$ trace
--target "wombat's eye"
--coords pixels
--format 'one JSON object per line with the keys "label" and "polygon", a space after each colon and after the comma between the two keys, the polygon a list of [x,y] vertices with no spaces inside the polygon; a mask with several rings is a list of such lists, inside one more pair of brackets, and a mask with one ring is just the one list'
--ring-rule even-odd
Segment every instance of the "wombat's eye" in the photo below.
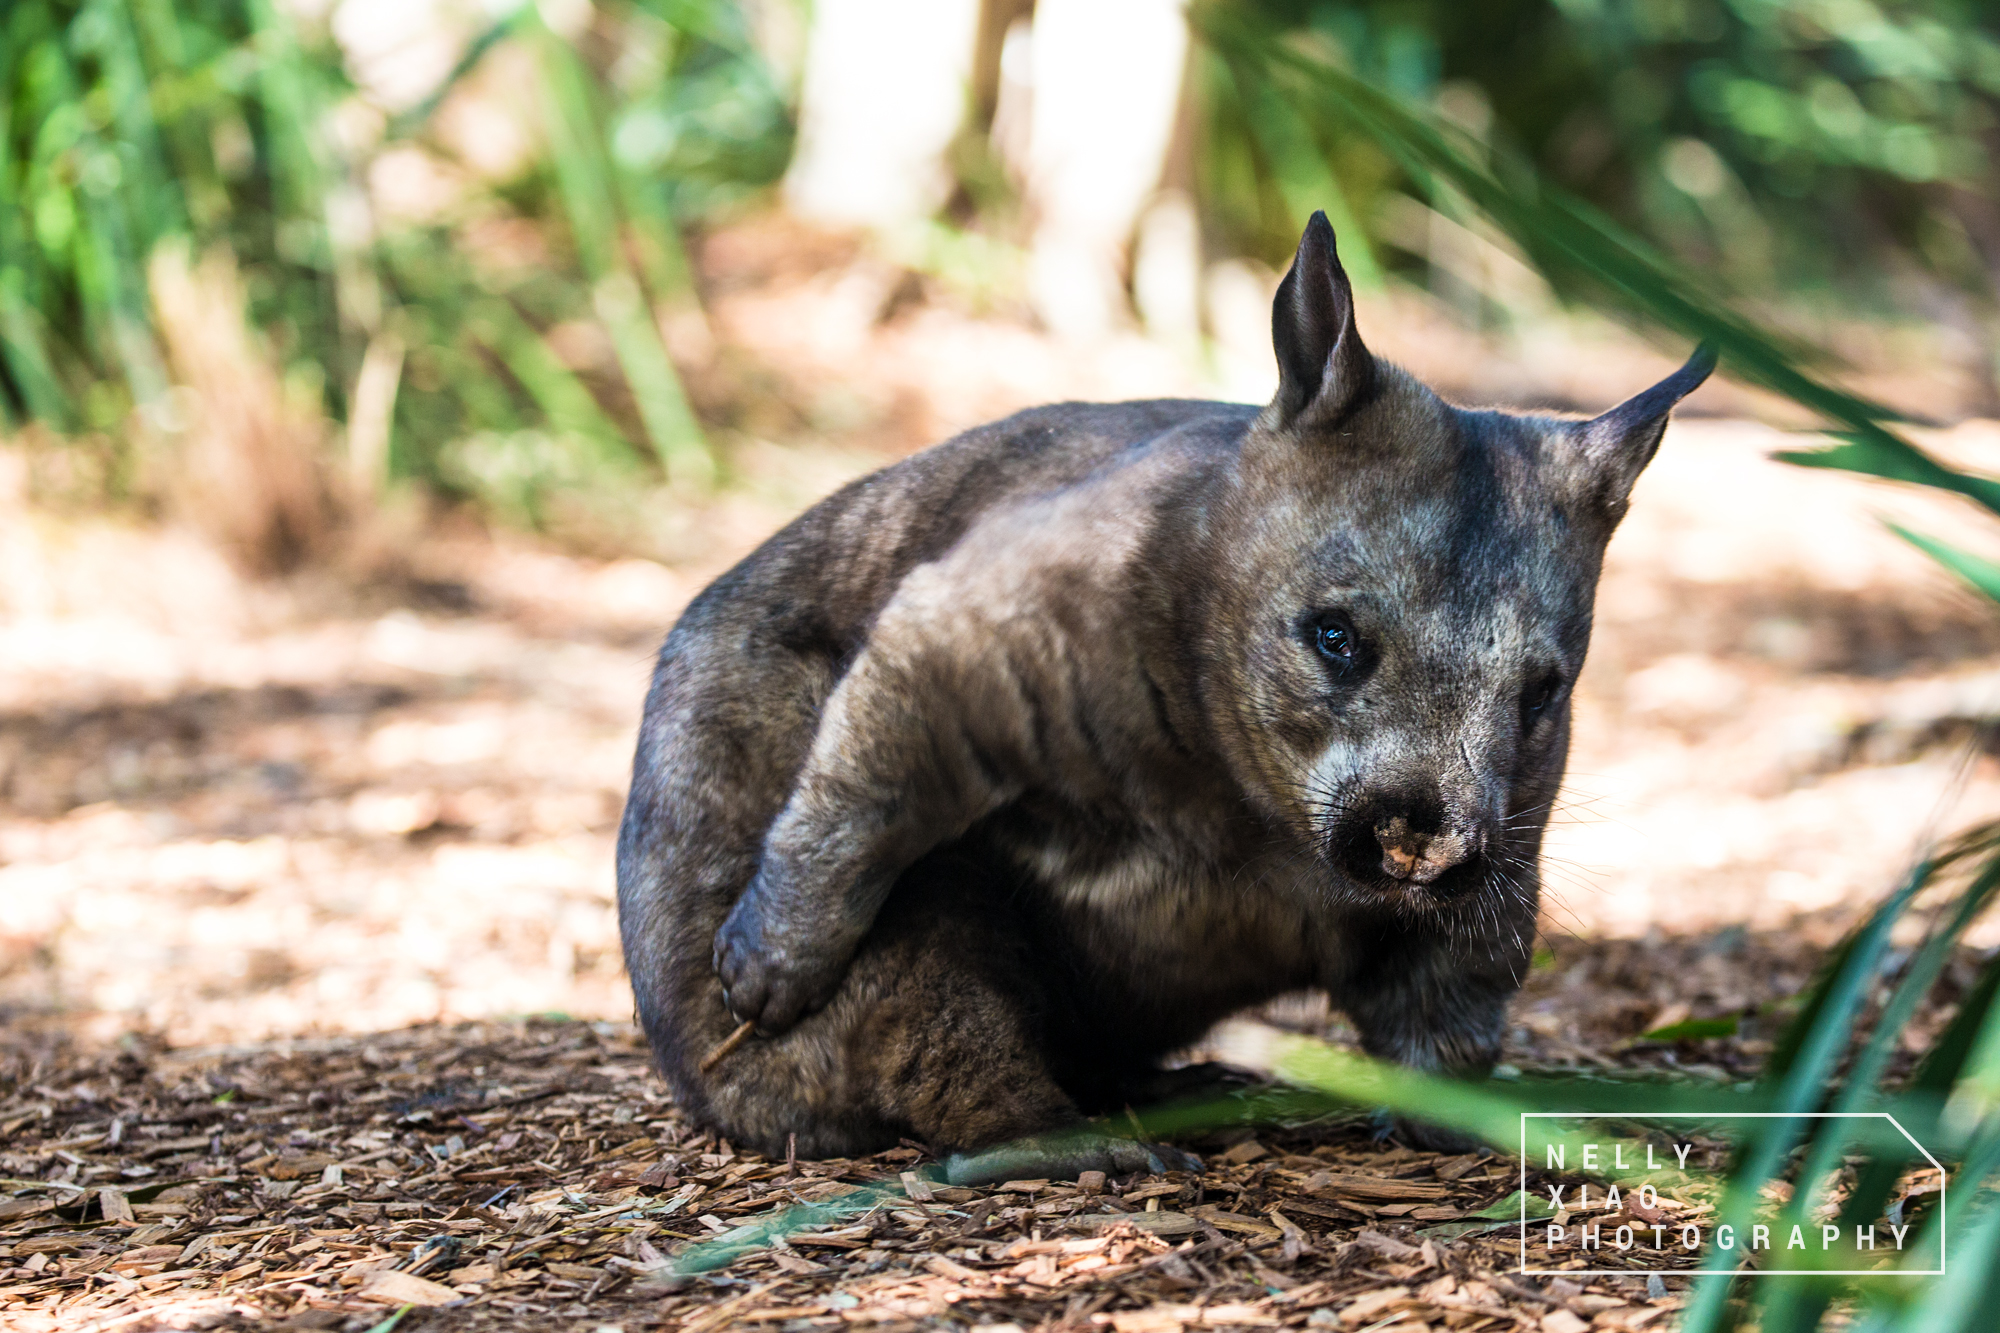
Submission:
{"label": "wombat's eye", "polygon": [[1541,712],[1555,697],[1561,686],[1560,676],[1549,675],[1530,685],[1521,697],[1524,722],[1531,725]]}
{"label": "wombat's eye", "polygon": [[1337,621],[1321,622],[1314,631],[1315,646],[1323,656],[1344,664],[1351,663],[1355,657],[1356,647],[1352,631],[1343,623]]}

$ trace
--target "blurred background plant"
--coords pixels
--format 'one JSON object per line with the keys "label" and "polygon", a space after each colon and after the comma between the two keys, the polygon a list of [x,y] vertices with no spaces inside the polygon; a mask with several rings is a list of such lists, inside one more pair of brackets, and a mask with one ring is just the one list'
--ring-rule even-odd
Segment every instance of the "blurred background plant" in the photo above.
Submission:
{"label": "blurred background plant", "polygon": [[[479,498],[503,518],[538,523],[564,494],[619,485],[645,471],[699,484],[713,464],[662,340],[677,319],[698,321],[679,229],[779,175],[792,131],[786,100],[750,47],[736,6],[692,0],[570,7],[559,34],[528,6],[471,29],[449,14],[413,36],[447,48],[445,69],[410,80],[408,43],[369,51],[370,17],[351,4],[318,21],[264,0],[23,0],[0,19],[0,103],[7,111],[0,194],[0,414],[60,438],[59,471],[89,496],[176,499],[256,568],[284,568],[316,552],[342,509],[364,504],[394,479]],[[612,353],[600,363],[575,351],[598,328]]]}
{"label": "blurred background plant", "polygon": [[[1388,0],[1372,3],[1264,0],[1212,8],[1257,20],[1297,49],[1315,49],[1406,102],[1434,107],[1470,134],[1529,160],[1540,174],[1684,260],[1714,270],[1739,289],[1883,310],[1990,304],[2000,265],[2000,215],[1992,207],[1992,139],[2000,60],[1990,13],[1980,6],[1835,0],[1648,0],[1517,0],[1472,8]],[[1392,197],[1407,186],[1373,145],[1351,138],[1296,147],[1254,131],[1259,93],[1212,60],[1204,70],[1218,128],[1207,163],[1217,180],[1204,202],[1223,233],[1277,261],[1297,232],[1288,192],[1316,168],[1306,157],[1329,161],[1357,216],[1391,244],[1392,263],[1425,261],[1426,230],[1398,227],[1409,211]],[[1416,198],[1455,217],[1456,201],[1419,192]]]}
{"label": "blurred background plant", "polygon": [[[0,21],[0,95],[8,112],[0,177],[0,414],[39,426],[48,487],[173,505],[204,520],[255,568],[280,568],[325,545],[346,514],[407,482],[515,525],[573,530],[639,503],[663,479],[699,493],[728,465],[733,390],[689,396],[715,349],[687,242],[784,192],[796,215],[870,230],[890,263],[984,310],[1029,310],[1061,337],[1090,342],[1136,324],[1209,370],[1245,262],[1280,267],[1311,209],[1329,209],[1358,282],[1425,290],[1475,329],[1548,315],[1541,260],[1489,223],[1451,180],[1425,174],[1300,96],[1295,74],[1189,36],[1173,0],[1093,7],[1076,0],[821,0],[575,0],[489,6],[277,3],[273,0],[19,0]],[[2000,258],[1993,158],[2000,41],[1981,7],[1840,0],[1509,0],[1469,8],[1403,0],[1250,0],[1195,8],[1266,51],[1310,55],[1454,126],[1477,156],[1524,165],[1686,267],[1713,276],[1781,326],[1814,333],[1835,317],[1923,320],[1954,332],[1990,406]],[[254,335],[198,334],[234,304]],[[202,357],[254,363],[260,389]],[[1110,40],[1126,57],[1108,70],[1090,56]],[[205,298],[163,299],[183,279]]]}

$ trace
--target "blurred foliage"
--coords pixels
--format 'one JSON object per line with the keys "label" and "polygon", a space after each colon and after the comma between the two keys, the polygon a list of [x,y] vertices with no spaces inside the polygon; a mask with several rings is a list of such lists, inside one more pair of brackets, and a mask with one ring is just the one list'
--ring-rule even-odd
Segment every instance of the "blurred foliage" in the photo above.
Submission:
{"label": "blurred foliage", "polygon": [[[0,9],[0,426],[30,418],[104,456],[113,488],[142,485],[131,440],[184,426],[148,291],[147,260],[165,240],[230,251],[248,286],[247,317],[286,383],[343,426],[368,348],[404,347],[386,450],[387,472],[474,496],[521,522],[544,523],[563,496],[667,473],[699,482],[714,466],[658,328],[698,314],[681,249],[682,230],[761,191],[784,172],[793,139],[792,93],[758,55],[734,0],[602,0],[581,32],[557,37],[525,2],[501,11],[444,85],[413,109],[371,107],[328,33],[273,0],[14,0]],[[1643,239],[1656,259],[1740,292],[1823,292],[1862,306],[1961,303],[1991,347],[2000,237],[1992,152],[2000,87],[2000,18],[1962,0],[1497,0],[1472,7],[1429,0],[1234,0],[1196,10],[1234,23],[1247,45],[1198,47],[1196,183],[1210,250],[1284,261],[1311,210],[1328,210],[1358,282],[1396,271],[1425,279],[1482,318],[1509,319],[1508,299],[1448,271],[1431,217],[1479,230],[1484,209],[1450,173],[1419,167],[1340,115],[1288,59],[1342,72],[1404,105],[1434,109],[1472,164],[1561,186],[1582,209]],[[497,57],[532,84],[504,90],[532,131],[532,152],[499,176],[459,158],[438,114]],[[940,224],[909,263],[994,306],[1017,275],[984,231]],[[415,149],[449,171],[458,195],[428,217],[383,210],[372,172],[386,157]]]}
{"label": "blurred foliage", "polygon": [[[129,460],[129,436],[168,438],[182,426],[148,289],[147,260],[164,241],[228,250],[247,280],[248,318],[283,377],[311,389],[334,422],[345,422],[366,349],[383,338],[406,347],[386,456],[390,473],[481,496],[531,521],[557,489],[622,484],[636,472],[660,467],[700,480],[712,466],[654,317],[692,304],[679,227],[777,178],[789,153],[792,112],[727,0],[617,0],[594,7],[591,27],[569,39],[550,33],[532,6],[516,7],[475,38],[454,76],[417,108],[392,117],[366,101],[326,30],[300,23],[273,0],[15,0],[0,11],[0,108],[0,425],[28,418]],[[503,99],[530,122],[533,151],[501,179],[482,177],[437,129],[437,112],[502,47],[526,53],[535,87]],[[379,206],[370,169],[396,151],[422,151],[454,183],[454,197],[428,217],[410,218]],[[583,363],[549,334],[577,321],[600,328],[614,355],[607,366]],[[489,241],[512,227],[532,237],[525,258]]]}
{"label": "blurred foliage", "polygon": [[794,108],[768,66],[752,52],[739,10],[728,4],[683,2],[636,7],[620,31],[620,49],[608,72],[620,105],[611,128],[611,146],[623,169],[664,193],[664,206],[675,216],[698,217],[733,203],[781,176],[790,161]]}
{"label": "blurred foliage", "polygon": [[[1819,291],[1880,308],[1910,272],[1989,303],[2000,274],[2000,225],[1993,154],[2000,89],[2000,11],[1958,0],[1498,0],[1471,6],[1432,0],[1250,0],[1221,6],[1291,49],[1319,54],[1407,103],[1436,108],[1478,140],[1510,154],[1680,259],[1710,269],[1745,291]],[[1423,258],[1426,243],[1382,207],[1386,193],[1411,186],[1376,144],[1349,136],[1305,138],[1259,86],[1209,55],[1198,66],[1209,129],[1202,161],[1204,206],[1225,247],[1281,262],[1291,249],[1320,175],[1339,181],[1341,197],[1328,211],[1345,241],[1340,204],[1407,270]],[[1451,212],[1456,200],[1418,190],[1425,202]]]}

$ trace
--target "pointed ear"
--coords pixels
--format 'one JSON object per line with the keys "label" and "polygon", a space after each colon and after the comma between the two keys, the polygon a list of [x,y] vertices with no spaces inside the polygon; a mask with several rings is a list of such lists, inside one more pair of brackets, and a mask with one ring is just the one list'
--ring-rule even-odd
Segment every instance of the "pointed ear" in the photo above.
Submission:
{"label": "pointed ear", "polygon": [[1351,285],[1337,258],[1334,233],[1323,212],[1315,212],[1307,225],[1292,266],[1281,283],[1273,306],[1273,341],[1280,372],[1280,386],[1269,410],[1280,430],[1303,420],[1308,424],[1331,424],[1365,397],[1374,380],[1374,362],[1356,330]]}
{"label": "pointed ear", "polygon": [[1620,510],[1638,477],[1657,451],[1673,407],[1707,379],[1718,363],[1713,346],[1703,342],[1681,368],[1662,381],[1595,418],[1574,425],[1574,436],[1582,464],[1608,507]]}

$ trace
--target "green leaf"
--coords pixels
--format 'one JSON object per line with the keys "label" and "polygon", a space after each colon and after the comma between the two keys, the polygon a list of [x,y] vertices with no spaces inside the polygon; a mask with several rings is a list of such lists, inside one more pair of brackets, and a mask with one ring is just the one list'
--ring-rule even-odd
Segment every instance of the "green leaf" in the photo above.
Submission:
{"label": "green leaf", "polygon": [[1964,998],[1946,1029],[1935,1041],[1911,1076],[1910,1087],[1914,1090],[1944,1094],[1958,1080],[1994,1008],[1995,995],[2000,995],[2000,958],[1988,963],[1974,987]]}
{"label": "green leaf", "polygon": [[1675,264],[1597,210],[1542,181],[1529,163],[1494,144],[1475,143],[1339,65],[1301,49],[1248,8],[1210,2],[1189,11],[1196,30],[1228,65],[1238,86],[1273,86],[1325,135],[1358,133],[1389,154],[1424,192],[1448,184],[1516,243],[1561,296],[1595,305],[1619,305],[1658,326],[1716,346],[1731,374],[1776,392],[1823,416],[1865,449],[1819,460],[1816,466],[1849,466],[1954,490],[2000,512],[2000,483],[1951,472],[1884,425],[1901,418],[1893,410],[1825,383],[1803,367],[1825,356],[1806,344],[1776,334],[1733,308],[1707,279]]}
{"label": "green leaf", "polygon": [[1466,1235],[1489,1232],[1520,1224],[1524,1216],[1531,1221],[1554,1217],[1556,1210],[1547,1198],[1517,1190],[1485,1208],[1466,1214],[1463,1219],[1421,1228],[1417,1234],[1440,1239],[1456,1239]]}
{"label": "green leaf", "polygon": [[1951,491],[1967,496],[1993,512],[2000,512],[2000,482],[1947,468],[1913,445],[1885,431],[1879,432],[1832,432],[1844,442],[1829,448],[1809,451],[1780,451],[1775,458],[1799,466],[1845,470],[1886,479]]}
{"label": "green leaf", "polygon": [[713,466],[699,426],[688,405],[677,374],[666,351],[651,310],[633,276],[621,269],[602,277],[593,288],[593,304],[609,335],[646,429],[670,477],[704,483],[713,478]]}
{"label": "green leaf", "polygon": [[1516,1191],[1503,1199],[1485,1208],[1469,1214],[1472,1218],[1495,1219],[1505,1222],[1520,1219],[1524,1208],[1529,1219],[1553,1217],[1556,1210],[1548,1199],[1520,1191]]}
{"label": "green leaf", "polygon": [[416,1307],[406,1303],[387,1316],[368,1328],[365,1333],[392,1333],[404,1318]]}
{"label": "green leaf", "polygon": [[1941,541],[1909,530],[1889,522],[1890,529],[1970,584],[1989,599],[2000,601],[2000,565]]}
{"label": "green leaf", "polygon": [[18,270],[0,271],[0,351],[30,414],[60,430],[72,429],[78,418],[56,377],[45,344],[47,330],[42,318],[21,296],[21,275]]}
{"label": "green leaf", "polygon": [[763,1214],[708,1241],[692,1245],[675,1256],[669,1272],[680,1275],[701,1273],[724,1267],[753,1250],[769,1246],[773,1241],[810,1228],[829,1226],[878,1208],[908,1203],[906,1191],[892,1181],[883,1181],[879,1185],[858,1187],[852,1191],[815,1203],[790,1207]]}
{"label": "green leaf", "polygon": [[467,327],[472,336],[493,350],[533,399],[555,432],[588,445],[590,468],[605,473],[629,472],[633,456],[622,433],[604,412],[588,388],[506,300],[492,298],[478,303],[467,316]]}
{"label": "green leaf", "polygon": [[[1765,1183],[1777,1177],[1804,1129],[1808,1140],[1819,1122],[1794,1118],[1820,1105],[1832,1070],[1850,1043],[1857,1010],[1880,970],[1892,930],[1920,889],[1930,881],[1933,867],[1927,860],[1910,872],[1898,890],[1843,942],[1834,963],[1815,987],[1813,997],[1781,1043],[1761,1083],[1772,1092],[1772,1109],[1780,1116],[1762,1121],[1739,1155],[1716,1219],[1741,1233],[1749,1223]],[[1735,1256],[1717,1248],[1704,1263],[1683,1325],[1684,1333],[1711,1333],[1733,1319],[1726,1302],[1734,1281]],[[1776,1059],[1780,1053],[1790,1056],[1781,1068]]]}
{"label": "green leaf", "polygon": [[1341,240],[1342,260],[1356,288],[1373,291],[1382,285],[1382,271],[1366,235],[1307,127],[1292,107],[1269,82],[1257,82],[1241,90],[1248,112],[1248,124],[1265,156],[1269,159],[1294,230],[1303,230],[1314,211],[1324,209]]}
{"label": "green leaf", "polygon": [[[651,307],[626,258],[620,224],[626,217],[626,197],[613,186],[615,169],[604,149],[599,117],[587,73],[574,52],[545,27],[537,35],[558,188],[585,273],[590,280],[592,304],[611,341],[646,432],[670,477],[706,482],[713,477],[713,460],[665,347]],[[671,272],[667,230],[656,217],[638,230],[646,242],[642,247],[662,273]]]}
{"label": "green leaf", "polygon": [[1656,1028],[1641,1034],[1641,1040],[1666,1042],[1689,1041],[1733,1036],[1738,1032],[1739,1021],[1735,1015],[1710,1019],[1690,1019]]}

